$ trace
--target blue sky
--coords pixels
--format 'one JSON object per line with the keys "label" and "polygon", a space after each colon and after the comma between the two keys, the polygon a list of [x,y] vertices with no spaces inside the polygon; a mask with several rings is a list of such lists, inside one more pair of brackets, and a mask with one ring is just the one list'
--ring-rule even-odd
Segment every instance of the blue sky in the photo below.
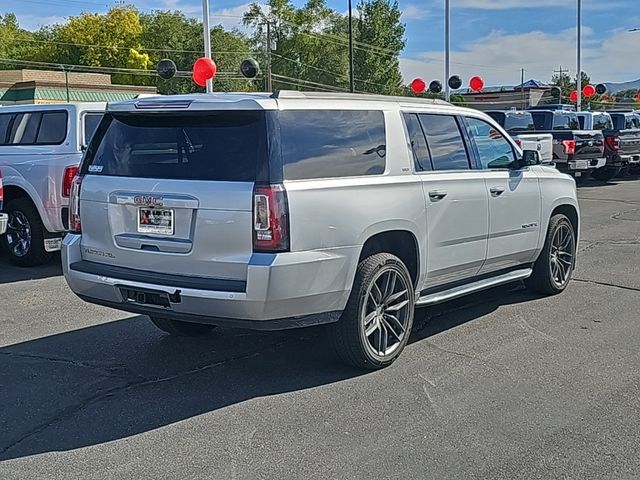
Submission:
{"label": "blue sky", "polygon": [[[574,73],[576,61],[576,0],[452,0],[452,70],[466,78],[476,74],[484,77],[487,84],[519,84],[520,68],[526,68],[526,77],[549,80],[553,71],[561,65]],[[640,78],[640,32],[628,33],[629,28],[640,27],[640,12],[638,0],[584,0],[584,69],[590,73],[595,81],[624,81]],[[402,70],[407,80],[420,76],[428,80],[443,77],[443,10],[444,0],[399,0],[407,30],[407,47],[402,56]],[[63,21],[66,16],[75,15],[83,11],[104,11],[116,3],[110,0],[0,0],[0,13],[14,11],[23,27],[34,29],[39,25]],[[211,0],[212,22],[234,27],[248,4],[247,0]],[[199,16],[201,7],[201,0],[134,0],[126,3],[132,3],[142,10],[159,9],[182,9],[191,15]],[[347,11],[347,1],[328,0],[329,5],[339,11]],[[294,0],[295,5],[301,5],[304,1]]]}

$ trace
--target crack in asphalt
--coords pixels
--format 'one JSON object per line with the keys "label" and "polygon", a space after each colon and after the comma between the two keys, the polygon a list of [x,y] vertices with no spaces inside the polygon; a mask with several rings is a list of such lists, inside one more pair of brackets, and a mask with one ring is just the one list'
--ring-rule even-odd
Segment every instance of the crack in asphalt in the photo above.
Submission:
{"label": "crack in asphalt", "polygon": [[610,287],[617,288],[630,291],[640,292],[640,288],[625,286],[607,282],[603,282],[592,280],[576,278],[575,277],[571,279],[577,282],[584,283],[588,283],[597,285]]}
{"label": "crack in asphalt", "polygon": [[627,200],[605,199],[592,198],[579,196],[578,200],[598,201],[599,202],[610,202],[621,203],[631,205],[639,205],[640,201]]}
{"label": "crack in asphalt", "polygon": [[[279,341],[264,348],[258,351],[229,358],[164,377],[149,378],[145,377],[140,377],[136,379],[132,376],[130,382],[98,392],[77,404],[68,407],[64,409],[57,415],[27,432],[23,436],[4,447],[0,449],[0,455],[4,454],[30,438],[44,431],[56,423],[71,417],[90,405],[98,402],[115,394],[129,391],[133,389],[166,382],[185,377],[211,369],[226,365],[232,362],[248,359],[262,354],[269,350],[279,348],[285,341]],[[36,357],[42,360],[49,361],[58,361],[61,359],[42,357]],[[63,363],[73,364],[77,362],[68,361]],[[117,376],[116,378],[122,379],[123,377]]]}
{"label": "crack in asphalt", "polygon": [[24,353],[18,352],[6,351],[4,352],[0,352],[0,355],[8,357],[38,360],[54,363],[59,363],[67,366],[71,366],[81,368],[85,368],[98,371],[108,376],[122,378],[130,378],[130,375],[123,375],[118,372],[120,372],[127,369],[122,365],[102,367],[95,363],[79,361],[62,357],[53,357],[41,355]]}

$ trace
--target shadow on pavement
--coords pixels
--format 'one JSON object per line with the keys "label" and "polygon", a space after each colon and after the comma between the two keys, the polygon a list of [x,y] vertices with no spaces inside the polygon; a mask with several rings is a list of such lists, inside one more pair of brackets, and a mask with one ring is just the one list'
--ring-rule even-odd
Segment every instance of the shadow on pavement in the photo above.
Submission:
{"label": "shadow on pavement", "polygon": [[61,259],[59,254],[54,255],[51,261],[45,265],[28,268],[18,267],[11,264],[4,254],[0,252],[0,285],[8,283],[53,277],[62,275]]}
{"label": "shadow on pavement", "polygon": [[[14,459],[48,452],[72,450],[125,438],[256,398],[313,388],[364,375],[368,372],[346,367],[336,361],[325,341],[325,327],[279,332],[254,332],[220,329],[206,337],[197,339],[178,339],[166,336],[152,326],[146,317],[133,317],[0,348],[0,432],[0,460]],[[418,310],[418,325],[411,339],[413,343],[481,317],[505,305],[528,301],[535,297],[516,287],[503,287],[455,302],[435,310]],[[393,374],[393,366],[379,375]]]}

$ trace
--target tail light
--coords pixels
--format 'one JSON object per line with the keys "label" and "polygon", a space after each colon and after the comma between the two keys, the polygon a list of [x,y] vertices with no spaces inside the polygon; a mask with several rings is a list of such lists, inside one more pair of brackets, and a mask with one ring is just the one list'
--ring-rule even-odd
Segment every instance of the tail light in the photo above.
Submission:
{"label": "tail light", "polygon": [[0,211],[2,211],[3,205],[3,190],[2,173],[0,169]]}
{"label": "tail light", "polygon": [[610,150],[617,151],[620,149],[620,137],[614,136],[608,136],[610,137],[605,137],[605,142],[607,146]]}
{"label": "tail light", "polygon": [[268,252],[272,253],[288,251],[290,246],[289,221],[288,201],[287,200],[286,191],[282,185],[270,185],[266,186],[256,186],[254,190],[254,197],[253,216],[254,220],[253,237],[253,248],[255,252]]}
{"label": "tail light", "polygon": [[576,150],[576,141],[574,140],[563,140],[562,143],[564,147],[564,153],[568,155],[572,155],[575,154]]}
{"label": "tail light", "polygon": [[64,173],[63,179],[62,196],[68,198],[70,197],[72,185],[74,178],[78,173],[79,167],[77,166],[70,166],[65,168]]}
{"label": "tail light", "polygon": [[522,140],[518,139],[514,139],[516,144],[517,144],[522,150],[523,146]]}
{"label": "tail light", "polygon": [[80,209],[80,193],[83,176],[78,175],[73,178],[70,190],[69,219],[69,230],[73,233],[80,234],[82,230],[81,228]]}

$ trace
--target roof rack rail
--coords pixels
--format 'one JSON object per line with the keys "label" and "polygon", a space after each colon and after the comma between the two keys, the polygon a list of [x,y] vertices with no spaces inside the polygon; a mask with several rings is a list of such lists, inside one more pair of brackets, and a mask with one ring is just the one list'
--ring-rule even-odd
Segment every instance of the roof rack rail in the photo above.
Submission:
{"label": "roof rack rail", "polygon": [[275,99],[315,99],[338,100],[354,100],[377,101],[400,102],[415,102],[433,105],[451,105],[447,102],[440,99],[431,99],[412,97],[391,96],[375,94],[347,93],[345,92],[314,92],[291,90],[277,90],[270,96]]}

